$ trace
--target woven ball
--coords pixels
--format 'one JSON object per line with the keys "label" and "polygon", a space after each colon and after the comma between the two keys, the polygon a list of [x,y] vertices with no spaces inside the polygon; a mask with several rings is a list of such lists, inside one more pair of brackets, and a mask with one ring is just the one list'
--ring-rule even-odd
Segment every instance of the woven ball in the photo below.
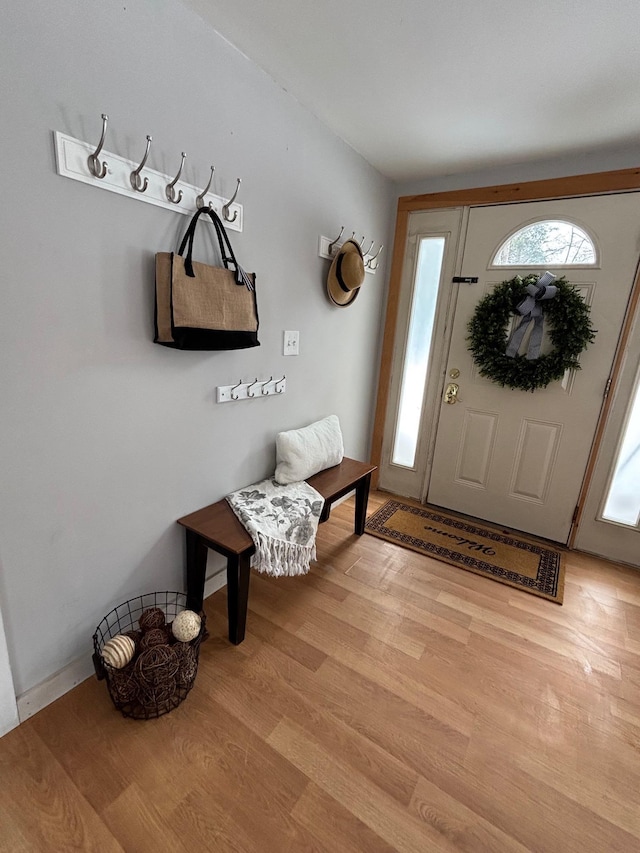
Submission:
{"label": "woven ball", "polygon": [[177,687],[175,678],[170,678],[158,684],[153,684],[145,683],[140,686],[138,694],[139,702],[149,710],[157,710],[162,712],[165,709],[158,707],[165,703],[169,703],[176,697]]}
{"label": "woven ball", "polygon": [[123,635],[117,635],[106,642],[102,650],[102,657],[105,663],[114,668],[121,669],[127,665],[131,660],[135,652],[135,642],[131,637]]}
{"label": "woven ball", "polygon": [[138,650],[139,644],[142,637],[142,632],[137,630],[130,630],[122,633],[126,636],[129,637],[134,641],[136,650]]}
{"label": "woven ball", "polygon": [[141,653],[137,660],[135,665],[140,681],[155,686],[159,685],[166,680],[173,680],[180,664],[172,648],[167,645],[156,645]]}
{"label": "woven ball", "polygon": [[118,704],[123,704],[131,702],[135,700],[137,696],[139,687],[134,673],[130,669],[127,671],[118,671],[111,674],[109,682],[110,688],[114,701]]}
{"label": "woven ball", "polygon": [[179,642],[189,642],[197,637],[200,631],[201,625],[201,617],[193,611],[189,610],[184,610],[177,615],[173,621],[171,628],[174,636]]}
{"label": "woven ball", "polygon": [[165,645],[169,642],[168,632],[163,628],[155,628],[147,631],[143,634],[140,643],[140,649],[145,650],[158,645]]}
{"label": "woven ball", "polygon": [[139,626],[143,632],[156,628],[162,628],[165,624],[165,613],[159,608],[155,607],[144,610],[139,619]]}
{"label": "woven ball", "polygon": [[179,685],[184,686],[190,686],[194,680],[197,670],[197,652],[193,647],[187,644],[180,643],[173,647],[179,663],[179,667],[176,678]]}

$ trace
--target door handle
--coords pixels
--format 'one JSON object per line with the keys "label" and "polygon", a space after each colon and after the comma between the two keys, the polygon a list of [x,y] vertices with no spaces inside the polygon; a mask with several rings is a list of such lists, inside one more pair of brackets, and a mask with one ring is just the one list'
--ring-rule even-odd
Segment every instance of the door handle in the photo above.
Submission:
{"label": "door handle", "polygon": [[445,403],[453,405],[457,402],[457,397],[459,389],[459,385],[455,383],[449,383],[446,388],[444,398]]}

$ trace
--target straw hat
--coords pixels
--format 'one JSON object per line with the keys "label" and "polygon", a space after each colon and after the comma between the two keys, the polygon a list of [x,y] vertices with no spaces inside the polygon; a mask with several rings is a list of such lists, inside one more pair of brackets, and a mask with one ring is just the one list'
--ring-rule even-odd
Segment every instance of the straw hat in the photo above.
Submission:
{"label": "straw hat", "polygon": [[327,288],[328,294],[333,303],[340,306],[345,306],[350,304],[354,301],[365,278],[365,272],[362,252],[357,243],[352,240],[347,240],[340,248],[333,260],[327,277]]}

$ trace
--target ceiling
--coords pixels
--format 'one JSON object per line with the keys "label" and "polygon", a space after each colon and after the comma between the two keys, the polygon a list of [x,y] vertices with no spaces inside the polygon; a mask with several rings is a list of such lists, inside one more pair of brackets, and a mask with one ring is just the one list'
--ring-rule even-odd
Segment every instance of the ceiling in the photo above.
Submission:
{"label": "ceiling", "polygon": [[636,0],[390,0],[182,0],[382,173],[395,181],[405,181],[630,145],[640,140],[640,3]]}

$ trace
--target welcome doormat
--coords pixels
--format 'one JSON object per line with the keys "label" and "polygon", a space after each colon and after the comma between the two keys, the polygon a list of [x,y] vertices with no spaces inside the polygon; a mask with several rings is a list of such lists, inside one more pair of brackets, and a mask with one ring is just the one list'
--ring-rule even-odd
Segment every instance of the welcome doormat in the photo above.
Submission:
{"label": "welcome doormat", "polygon": [[562,604],[564,588],[564,559],[562,552],[530,542],[512,533],[505,533],[442,511],[423,507],[416,507],[394,500],[389,500],[366,521],[365,532],[425,555],[558,603]]}

